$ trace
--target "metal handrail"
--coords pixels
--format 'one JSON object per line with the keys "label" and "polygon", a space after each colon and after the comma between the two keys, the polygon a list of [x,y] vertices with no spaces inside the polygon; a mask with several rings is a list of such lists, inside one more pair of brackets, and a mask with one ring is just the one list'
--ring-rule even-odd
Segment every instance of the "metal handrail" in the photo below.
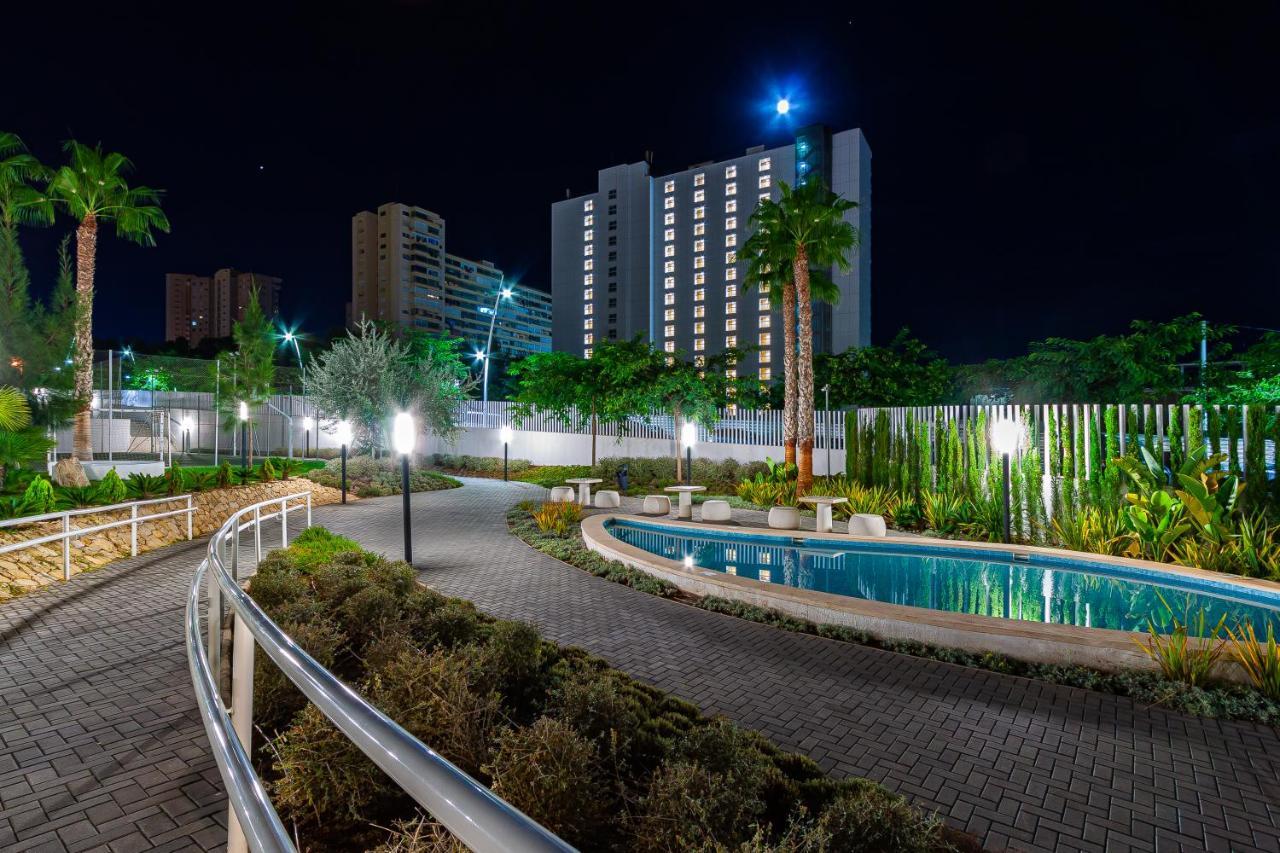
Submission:
{"label": "metal handrail", "polygon": [[[62,531],[0,546],[0,555],[40,545],[61,541],[63,554],[63,581],[70,580],[71,555],[70,550],[70,540],[86,535],[131,524],[131,556],[138,556],[137,535],[138,524],[185,514],[187,518],[187,540],[193,539],[193,515],[196,509],[193,505],[191,493],[177,496],[128,502],[105,506],[79,509],[22,517],[0,521],[0,528],[13,527],[43,522],[62,520]],[[70,518],[126,509],[131,510],[131,517],[84,528],[72,528]],[[158,504],[176,502],[185,499],[187,507],[166,512],[138,515],[138,508]]]}
{"label": "metal handrail", "polygon": [[[311,492],[305,492],[253,504],[234,513],[210,539],[207,557],[195,572],[186,607],[186,643],[193,683],[205,728],[230,799],[228,850],[232,853],[246,849],[286,853],[295,849],[247,755],[252,733],[252,692],[255,643],[260,645],[282,672],[357,747],[465,845],[482,853],[502,851],[570,851],[574,849],[493,793],[378,710],[307,654],[264,613],[240,586],[238,574],[240,533],[253,526],[256,557],[262,558],[261,522],[278,517],[282,520],[282,545],[287,545],[288,513],[303,508],[287,506],[290,501],[306,498],[306,526],[311,524]],[[220,669],[223,598],[235,617],[232,656],[232,703],[229,717],[214,676]],[[200,586],[208,580],[208,636],[201,642],[199,604]],[[262,510],[279,506],[279,511],[264,515]]]}

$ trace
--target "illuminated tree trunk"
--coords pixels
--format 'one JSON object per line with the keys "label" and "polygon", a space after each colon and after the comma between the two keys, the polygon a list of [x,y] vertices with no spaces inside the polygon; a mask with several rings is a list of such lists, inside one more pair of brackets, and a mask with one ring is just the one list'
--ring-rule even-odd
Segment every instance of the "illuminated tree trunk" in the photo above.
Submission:
{"label": "illuminated tree trunk", "polygon": [[76,229],[76,297],[77,307],[75,321],[75,394],[80,407],[75,414],[73,431],[74,455],[77,460],[91,461],[93,457],[91,422],[93,371],[93,353],[92,320],[96,256],[97,222],[94,214],[88,214]]}
{"label": "illuminated tree trunk", "polygon": [[812,338],[812,300],[810,290],[807,250],[803,244],[797,244],[793,265],[798,317],[798,364],[796,369],[797,421],[797,462],[798,468],[797,495],[807,494],[813,484],[812,455],[814,440],[814,384]]}
{"label": "illuminated tree trunk", "polygon": [[796,355],[796,292],[793,283],[788,283],[783,287],[782,318],[784,338],[783,368],[784,374],[784,397],[783,420],[784,460],[788,465],[796,465],[797,408]]}

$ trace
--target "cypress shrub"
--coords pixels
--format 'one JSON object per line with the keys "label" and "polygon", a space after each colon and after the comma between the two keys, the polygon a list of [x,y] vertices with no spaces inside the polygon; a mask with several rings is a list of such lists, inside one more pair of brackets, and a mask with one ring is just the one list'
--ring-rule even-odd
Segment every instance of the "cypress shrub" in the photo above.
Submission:
{"label": "cypress shrub", "polygon": [[[1211,406],[1208,411],[1208,425],[1210,446],[1210,455],[1216,455],[1222,453],[1222,439],[1223,435],[1221,411],[1219,406]],[[1216,464],[1213,470],[1221,470],[1221,464]]]}
{"label": "cypress shrub", "polygon": [[854,409],[846,413],[845,428],[845,439],[846,459],[845,472],[848,477],[855,480],[860,479],[860,443],[858,410]]}
{"label": "cypress shrub", "polygon": [[1247,444],[1245,448],[1245,466],[1244,497],[1249,508],[1260,508],[1265,504],[1267,489],[1267,480],[1265,467],[1266,417],[1265,406],[1255,404],[1247,407],[1246,419],[1247,427]]}
{"label": "cypress shrub", "polygon": [[1055,407],[1049,407],[1047,411],[1047,444],[1049,456],[1049,475],[1056,478],[1062,474],[1062,468],[1059,441],[1058,415]]}
{"label": "cypress shrub", "polygon": [[1169,425],[1168,430],[1170,467],[1172,471],[1177,471],[1181,466],[1185,458],[1183,427],[1183,416],[1182,407],[1178,405],[1169,406]]}
{"label": "cypress shrub", "polygon": [[1229,471],[1238,476],[1242,474],[1239,447],[1241,436],[1241,412],[1239,406],[1227,406],[1227,414],[1228,460]]}

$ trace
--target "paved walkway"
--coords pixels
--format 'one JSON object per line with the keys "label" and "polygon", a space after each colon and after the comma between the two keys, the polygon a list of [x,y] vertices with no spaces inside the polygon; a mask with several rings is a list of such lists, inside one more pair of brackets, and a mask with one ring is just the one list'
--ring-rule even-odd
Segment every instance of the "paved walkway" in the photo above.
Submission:
{"label": "paved walkway", "polygon": [[[1037,850],[1280,850],[1280,739],[1271,728],[1201,720],[1139,707],[1127,700],[940,664],[767,628],[648,596],[590,576],[534,551],[506,533],[503,509],[516,500],[544,493],[536,487],[471,480],[465,489],[414,496],[416,564],[426,582],[446,593],[467,597],[492,614],[531,621],[556,640],[585,647],[638,677],[769,734],[777,743],[811,755],[832,773],[874,777],[982,837],[991,847]],[[181,635],[182,603],[202,542],[146,555],[0,605],[0,850],[175,850],[219,848],[225,840],[225,803],[194,707]],[[402,548],[398,497],[316,509],[315,520],[394,557]]]}

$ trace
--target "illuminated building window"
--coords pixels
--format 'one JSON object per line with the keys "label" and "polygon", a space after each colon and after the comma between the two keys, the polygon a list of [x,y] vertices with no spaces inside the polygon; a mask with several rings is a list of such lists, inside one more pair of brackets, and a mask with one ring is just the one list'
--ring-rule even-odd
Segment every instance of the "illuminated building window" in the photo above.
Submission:
{"label": "illuminated building window", "polygon": [[736,251],[727,251],[725,254],[725,264],[731,264],[736,263],[737,259],[736,255]]}
{"label": "illuminated building window", "polygon": [[737,305],[736,301],[729,301],[725,303],[725,314],[736,314]]}
{"label": "illuminated building window", "polygon": [[759,359],[761,363],[770,363],[772,359],[772,350],[766,349],[759,352]]}
{"label": "illuminated building window", "polygon": [[675,240],[675,233],[674,228],[666,228],[664,232],[664,240],[669,242]]}
{"label": "illuminated building window", "polygon": [[673,273],[675,268],[674,261],[670,260],[664,261],[664,273]]}
{"label": "illuminated building window", "polygon": [[758,326],[763,329],[771,327],[771,314],[763,314],[758,319]]}
{"label": "illuminated building window", "polygon": [[736,195],[737,189],[736,182],[731,182],[726,184],[725,189],[725,196],[732,196]]}
{"label": "illuminated building window", "polygon": [[594,248],[592,244],[585,244],[584,247],[584,256],[589,256],[593,255]]}
{"label": "illuminated building window", "polygon": [[767,175],[761,175],[758,179],[758,187],[762,189],[769,188],[771,185],[771,176],[766,174]]}
{"label": "illuminated building window", "polygon": [[694,191],[693,200],[695,203],[699,202],[703,202],[705,199],[705,190],[699,189]]}
{"label": "illuminated building window", "polygon": [[664,289],[671,290],[675,288],[675,280],[674,276],[664,276]]}
{"label": "illuminated building window", "polygon": [[694,259],[694,269],[703,268],[705,265],[705,256],[698,255]]}
{"label": "illuminated building window", "polygon": [[585,318],[583,326],[584,330],[588,330],[593,329],[594,322],[593,318]]}
{"label": "illuminated building window", "polygon": [[737,222],[736,215],[732,217],[726,217],[725,222],[725,230],[728,231],[735,230],[737,226]]}
{"label": "illuminated building window", "polygon": [[665,342],[664,347],[665,352],[669,353],[673,353],[675,350],[675,342],[670,340]]}
{"label": "illuminated building window", "polygon": [[770,300],[766,297],[760,297],[758,300],[758,310],[763,312],[764,311],[769,311],[771,307],[770,304]]}
{"label": "illuminated building window", "polygon": [[701,222],[697,222],[694,226],[693,232],[695,237],[698,236],[703,236],[705,233],[705,223]]}
{"label": "illuminated building window", "polygon": [[694,177],[694,186],[699,187],[703,186],[705,182],[705,173],[697,173]]}
{"label": "illuminated building window", "polygon": [[669,193],[673,192],[675,188],[675,182],[672,180],[666,180],[664,186],[664,192]]}
{"label": "illuminated building window", "polygon": [[589,301],[593,299],[593,289],[589,288],[585,289],[583,295],[584,301]]}
{"label": "illuminated building window", "polygon": [[736,165],[730,165],[725,168],[724,178],[731,179],[736,177],[737,171]]}
{"label": "illuminated building window", "polygon": [[675,208],[675,198],[672,196],[667,196],[664,200],[664,209],[670,210]]}
{"label": "illuminated building window", "polygon": [[730,199],[725,202],[725,213],[732,213],[736,212],[737,208],[737,199]]}
{"label": "illuminated building window", "polygon": [[736,379],[738,375],[738,371],[734,368],[730,368],[725,371],[726,378],[731,380]]}
{"label": "illuminated building window", "polygon": [[585,345],[589,345],[593,343],[593,333],[586,333],[583,337],[583,342]]}
{"label": "illuminated building window", "polygon": [[759,201],[765,201],[770,200],[771,196],[768,192],[759,194]]}
{"label": "illuminated building window", "polygon": [[697,252],[701,252],[705,251],[705,239],[698,239],[694,241],[693,251]]}
{"label": "illuminated building window", "polygon": [[705,289],[699,288],[694,291],[694,302],[704,301],[705,297]]}
{"label": "illuminated building window", "polygon": [[590,242],[593,238],[593,229],[584,230],[583,235],[584,242]]}
{"label": "illuminated building window", "polygon": [[589,258],[584,260],[584,265],[583,267],[584,271],[589,271],[593,269],[594,264],[593,259]]}
{"label": "illuminated building window", "polygon": [[698,272],[694,274],[694,285],[700,285],[705,284],[705,272]]}
{"label": "illuminated building window", "polygon": [[664,305],[675,305],[675,296],[674,292],[668,292],[664,294]]}
{"label": "illuminated building window", "polygon": [[705,322],[694,322],[694,335],[700,335],[704,334],[705,330]]}
{"label": "illuminated building window", "polygon": [[584,354],[584,358],[589,360],[593,354],[593,349],[589,347],[584,349],[583,354]]}
{"label": "illuminated building window", "polygon": [[670,338],[674,337],[676,333],[675,326],[673,325],[667,325],[664,330],[665,334],[664,335],[665,337]]}
{"label": "illuminated building window", "polygon": [[675,256],[675,245],[669,244],[664,247],[664,257],[670,258]]}
{"label": "illuminated building window", "polygon": [[697,367],[704,367],[705,365],[706,359],[705,355],[698,355],[694,357],[694,365]]}
{"label": "illuminated building window", "polygon": [[736,331],[737,326],[737,322],[736,318],[732,317],[728,317],[725,321],[725,331]]}
{"label": "illuminated building window", "polygon": [[725,298],[735,298],[737,295],[737,285],[726,285],[725,290]]}
{"label": "illuminated building window", "polygon": [[705,315],[705,306],[701,305],[695,305],[694,308],[694,318],[703,318]]}
{"label": "illuminated building window", "polygon": [[593,303],[588,302],[584,304],[584,315],[593,315]]}
{"label": "illuminated building window", "polygon": [[584,227],[589,227],[593,225],[594,218],[593,214],[584,215],[583,222]]}
{"label": "illuminated building window", "polygon": [[737,244],[737,235],[732,233],[725,235],[725,247],[735,247]]}
{"label": "illuminated building window", "polygon": [[759,379],[762,381],[767,381],[771,380],[771,367],[764,366],[759,368]]}
{"label": "illuminated building window", "polygon": [[766,347],[771,345],[771,332],[760,332],[758,342],[761,347]]}
{"label": "illuminated building window", "polygon": [[699,206],[694,208],[694,220],[700,220],[705,218],[705,206]]}
{"label": "illuminated building window", "polygon": [[737,345],[737,339],[736,335],[726,335],[725,340],[725,347],[730,348],[735,348]]}
{"label": "illuminated building window", "polygon": [[593,280],[594,276],[593,273],[586,273],[583,278],[583,282],[584,286],[590,286],[593,284]]}
{"label": "illuminated building window", "polygon": [[583,206],[583,212],[591,212],[594,208],[594,200],[585,200]]}
{"label": "illuminated building window", "polygon": [[725,276],[726,280],[736,280],[737,276],[737,267],[730,267],[725,270]]}
{"label": "illuminated building window", "polygon": [[771,167],[771,157],[763,157],[758,162],[758,170],[762,172],[769,170]]}
{"label": "illuminated building window", "polygon": [[705,348],[705,339],[701,338],[696,338],[694,341],[694,351],[703,351]]}
{"label": "illuminated building window", "polygon": [[673,225],[675,222],[675,212],[668,212],[664,214],[664,225]]}
{"label": "illuminated building window", "polygon": [[675,317],[675,310],[672,308],[668,308],[664,310],[664,320],[668,322],[674,321]]}

